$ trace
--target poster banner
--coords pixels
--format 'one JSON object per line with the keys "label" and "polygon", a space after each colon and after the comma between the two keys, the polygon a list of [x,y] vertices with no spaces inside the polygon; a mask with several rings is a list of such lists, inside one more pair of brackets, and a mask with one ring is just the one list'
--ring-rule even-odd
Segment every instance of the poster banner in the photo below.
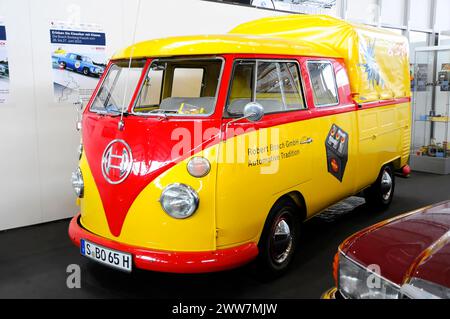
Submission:
{"label": "poster banner", "polygon": [[92,24],[84,24],[76,25],[65,22],[51,22],[50,29],[50,38],[52,57],[54,92],[54,97],[56,102],[67,102],[74,103],[81,99],[86,103],[90,98],[99,80],[105,69],[107,61],[106,54],[106,35],[100,26]]}
{"label": "poster banner", "polygon": [[8,59],[7,42],[6,29],[3,18],[0,16],[0,104],[6,104],[9,94],[9,66]]}

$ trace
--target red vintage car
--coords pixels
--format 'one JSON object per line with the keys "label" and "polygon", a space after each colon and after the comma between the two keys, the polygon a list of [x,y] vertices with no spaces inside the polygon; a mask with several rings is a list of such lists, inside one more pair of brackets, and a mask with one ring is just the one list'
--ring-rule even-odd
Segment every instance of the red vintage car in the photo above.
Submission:
{"label": "red vintage car", "polygon": [[326,292],[322,297],[326,299],[396,299],[405,298],[422,299],[437,298],[450,299],[450,201],[442,203],[420,209],[377,224],[353,235],[341,244],[333,261],[333,271],[336,287]]}

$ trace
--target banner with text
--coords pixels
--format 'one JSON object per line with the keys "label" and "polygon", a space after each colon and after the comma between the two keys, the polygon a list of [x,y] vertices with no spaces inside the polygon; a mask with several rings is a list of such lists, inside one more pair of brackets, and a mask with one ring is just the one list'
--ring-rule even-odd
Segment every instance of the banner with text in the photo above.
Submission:
{"label": "banner with text", "polygon": [[106,67],[107,60],[106,55],[106,34],[100,26],[92,24],[84,24],[76,25],[65,22],[51,22],[50,29],[50,39],[52,56],[54,95],[56,102],[69,102],[74,103],[81,99],[86,103],[90,98],[98,82]]}
{"label": "banner with text", "polygon": [[7,102],[9,94],[9,86],[10,82],[9,77],[9,68],[8,55],[7,44],[6,27],[3,21],[3,17],[0,17],[0,104],[3,104]]}

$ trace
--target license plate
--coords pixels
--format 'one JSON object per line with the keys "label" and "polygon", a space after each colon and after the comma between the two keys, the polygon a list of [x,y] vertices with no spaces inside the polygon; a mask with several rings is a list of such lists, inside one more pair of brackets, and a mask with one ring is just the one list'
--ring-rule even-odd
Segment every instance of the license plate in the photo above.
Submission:
{"label": "license plate", "polygon": [[132,258],[131,254],[129,254],[114,250],[103,247],[90,242],[83,239],[81,239],[80,251],[82,255],[92,259],[98,262],[123,271],[131,272],[132,268]]}

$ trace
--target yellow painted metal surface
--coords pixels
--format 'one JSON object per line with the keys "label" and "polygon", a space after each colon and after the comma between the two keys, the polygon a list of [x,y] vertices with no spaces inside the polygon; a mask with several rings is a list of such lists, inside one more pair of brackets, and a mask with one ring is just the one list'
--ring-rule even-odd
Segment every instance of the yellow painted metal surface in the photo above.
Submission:
{"label": "yellow painted metal surface", "polygon": [[357,112],[357,119],[359,130],[358,134],[359,144],[359,160],[357,164],[361,166],[360,173],[355,178],[358,184],[362,187],[369,185],[374,181],[372,177],[379,173],[381,166],[388,163],[395,162],[398,169],[408,164],[410,145],[411,123],[410,117],[411,111],[409,102],[392,106],[373,108]]}
{"label": "yellow painted metal surface", "polygon": [[[221,156],[225,158],[234,157],[232,144],[239,145],[245,145],[245,159],[239,160],[235,154],[234,163],[225,163],[218,166],[218,177],[224,177],[217,180],[217,211],[218,247],[226,247],[236,245],[248,241],[258,241],[266,218],[271,208],[278,199],[285,194],[292,192],[299,192],[305,198],[309,218],[331,204],[353,193],[356,189],[355,180],[357,165],[357,151],[356,128],[353,124],[356,119],[356,111],[338,115],[318,118],[286,124],[256,131],[235,138],[221,145]],[[325,143],[329,131],[334,123],[346,130],[350,137],[349,158],[343,182],[338,181],[335,177],[328,173]],[[312,138],[312,144],[301,144]],[[248,163],[259,163],[253,166]],[[257,154],[256,149],[262,150]]]}

